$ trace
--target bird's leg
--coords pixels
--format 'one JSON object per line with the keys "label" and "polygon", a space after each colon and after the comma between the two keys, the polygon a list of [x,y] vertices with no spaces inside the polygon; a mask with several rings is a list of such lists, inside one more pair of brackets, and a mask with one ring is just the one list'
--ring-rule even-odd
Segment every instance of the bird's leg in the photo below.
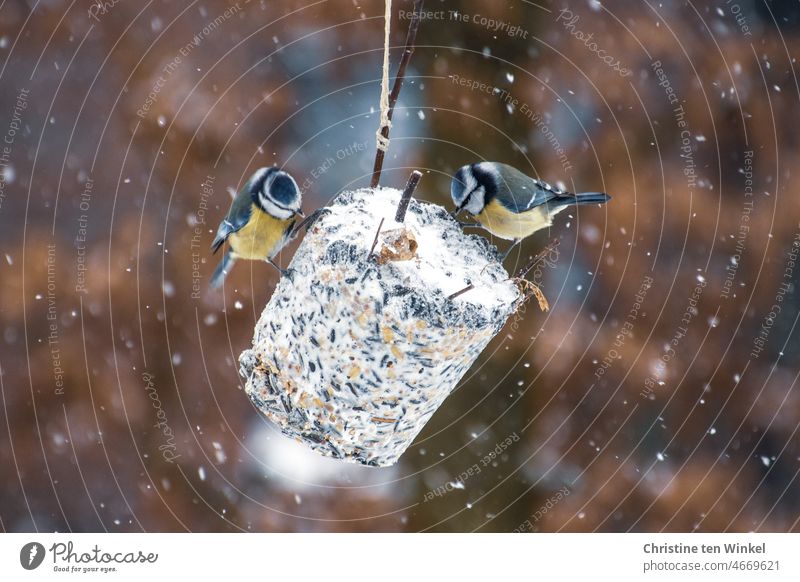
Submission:
{"label": "bird's leg", "polygon": [[458,219],[458,215],[462,212],[459,208],[449,213],[451,218],[459,225],[463,227],[481,227],[480,223],[472,222],[465,222]]}
{"label": "bird's leg", "polygon": [[292,229],[289,240],[293,240],[299,233],[300,229],[304,228],[307,230],[324,214],[332,212],[327,208],[319,208],[306,217]]}
{"label": "bird's leg", "polygon": [[281,275],[287,277],[291,282],[293,279],[293,275],[294,269],[284,269],[275,263],[271,258],[267,258],[266,261],[279,271]]}
{"label": "bird's leg", "polygon": [[501,262],[505,261],[505,260],[516,246],[521,242],[521,239],[514,239],[514,241],[502,257]]}
{"label": "bird's leg", "polygon": [[464,222],[463,222],[458,219],[458,215],[462,212],[460,208],[456,208],[451,212],[449,214],[452,219],[458,224],[462,226],[466,226],[469,224]]}

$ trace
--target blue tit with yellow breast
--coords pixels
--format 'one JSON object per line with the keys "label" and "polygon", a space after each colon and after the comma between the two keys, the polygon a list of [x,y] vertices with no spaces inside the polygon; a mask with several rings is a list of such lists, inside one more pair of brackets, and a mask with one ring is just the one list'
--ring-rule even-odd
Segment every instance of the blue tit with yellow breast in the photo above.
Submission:
{"label": "blue tit with yellow breast", "polygon": [[227,215],[220,224],[211,247],[214,253],[227,241],[228,248],[209,283],[214,288],[220,287],[237,259],[267,261],[284,275],[289,274],[273,262],[273,258],[293,236],[296,230],[295,224],[298,216],[304,216],[301,210],[302,196],[295,180],[286,172],[275,167],[258,169],[235,197]]}
{"label": "blue tit with yellow breast", "polygon": [[502,258],[506,258],[513,248],[523,239],[552,224],[554,215],[568,207],[586,204],[602,204],[611,199],[606,193],[589,193],[573,194],[552,186],[546,182],[532,178],[511,166],[496,162],[480,162],[461,167],[454,176],[451,183],[451,197],[457,209],[451,214],[455,217],[462,211],[467,211],[489,232],[501,238],[515,241]]}

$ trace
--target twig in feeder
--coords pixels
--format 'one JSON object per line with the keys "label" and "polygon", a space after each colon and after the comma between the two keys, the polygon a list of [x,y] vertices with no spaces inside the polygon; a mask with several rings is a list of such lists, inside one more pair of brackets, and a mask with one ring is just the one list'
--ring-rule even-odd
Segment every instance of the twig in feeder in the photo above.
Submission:
{"label": "twig in feeder", "polygon": [[557,239],[553,239],[550,243],[517,273],[515,279],[522,279],[549,254],[558,247],[560,243]]}
{"label": "twig in feeder", "polygon": [[385,219],[381,218],[379,225],[369,252],[368,256],[371,257],[377,244],[383,223]]}
{"label": "twig in feeder", "polygon": [[[393,87],[388,99],[388,110],[382,119],[372,177],[370,187],[374,189],[378,187],[386,150],[388,146],[389,131],[395,105],[398,99],[404,79],[406,68],[414,50],[415,40],[419,27],[424,0],[415,0],[412,18],[408,29],[405,46]],[[384,50],[388,53],[388,43]]]}
{"label": "twig in feeder", "polygon": [[522,268],[512,280],[516,283],[522,295],[522,299],[518,304],[518,309],[527,302],[531,296],[535,296],[542,311],[549,311],[549,303],[538,285],[526,279],[526,275],[542,261],[544,260],[547,255],[558,247],[559,241],[555,238],[547,246]]}
{"label": "twig in feeder", "polygon": [[473,284],[469,284],[468,286],[452,294],[446,299],[451,300],[452,300],[461,295],[473,289],[474,285]]}
{"label": "twig in feeder", "polygon": [[402,195],[396,212],[395,221],[400,223],[404,222],[405,216],[412,196],[421,178],[422,174],[418,170],[414,170],[411,174]]}
{"label": "twig in feeder", "polygon": [[523,295],[523,297],[519,304],[520,307],[527,302],[531,296],[536,296],[540,310],[545,312],[549,311],[549,303],[540,288],[535,284],[530,281],[523,279],[516,279],[520,291]]}

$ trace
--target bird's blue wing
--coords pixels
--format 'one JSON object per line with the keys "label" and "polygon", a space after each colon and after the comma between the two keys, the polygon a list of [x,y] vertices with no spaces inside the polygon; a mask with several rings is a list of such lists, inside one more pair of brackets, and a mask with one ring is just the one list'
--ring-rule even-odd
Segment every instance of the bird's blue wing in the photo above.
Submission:
{"label": "bird's blue wing", "polygon": [[574,205],[595,204],[601,204],[606,202],[611,198],[603,193],[590,193],[574,194],[550,185],[546,182],[539,180],[535,182],[535,192],[532,193],[527,203],[523,206],[523,211],[527,211],[546,203],[550,212],[561,207]]}
{"label": "bird's blue wing", "polygon": [[[536,207],[550,202],[556,199],[573,196],[569,193],[552,186],[548,183],[541,180],[533,179],[533,185],[532,192],[525,191],[521,192],[516,192],[518,198],[523,202],[521,210],[526,211]],[[526,201],[526,193],[528,196]]]}
{"label": "bird's blue wing", "polygon": [[496,162],[492,164],[501,171],[496,173],[496,180],[498,189],[497,200],[504,206],[513,212],[518,213],[526,212],[544,204],[550,204],[556,199],[574,196],[544,181],[532,178],[512,166]]}
{"label": "bird's blue wing", "polygon": [[220,248],[230,235],[240,230],[249,222],[252,212],[252,204],[250,194],[240,192],[236,197],[227,215],[220,224],[215,238],[211,247],[214,253]]}

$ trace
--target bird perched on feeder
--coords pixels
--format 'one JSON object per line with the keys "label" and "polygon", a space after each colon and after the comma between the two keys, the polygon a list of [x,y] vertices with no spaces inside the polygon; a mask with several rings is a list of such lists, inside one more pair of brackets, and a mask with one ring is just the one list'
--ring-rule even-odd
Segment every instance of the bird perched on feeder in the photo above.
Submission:
{"label": "bird perched on feeder", "polygon": [[275,167],[258,169],[234,198],[228,213],[220,224],[211,248],[214,254],[227,240],[229,247],[211,278],[210,285],[214,288],[220,287],[237,259],[266,261],[280,271],[282,275],[288,275],[287,271],[279,267],[273,260],[283,246],[291,240],[301,225],[295,226],[297,217],[304,217],[301,208],[302,196],[295,180],[286,172]]}
{"label": "bird perched on feeder", "polygon": [[523,239],[552,224],[554,215],[570,206],[588,204],[602,204],[611,199],[606,193],[589,193],[573,194],[552,186],[546,182],[532,178],[511,166],[496,162],[480,162],[461,167],[454,176],[451,183],[451,197],[457,208],[451,213],[455,218],[464,209],[470,214],[489,232],[501,238],[514,241],[503,257],[505,259],[514,247]]}

